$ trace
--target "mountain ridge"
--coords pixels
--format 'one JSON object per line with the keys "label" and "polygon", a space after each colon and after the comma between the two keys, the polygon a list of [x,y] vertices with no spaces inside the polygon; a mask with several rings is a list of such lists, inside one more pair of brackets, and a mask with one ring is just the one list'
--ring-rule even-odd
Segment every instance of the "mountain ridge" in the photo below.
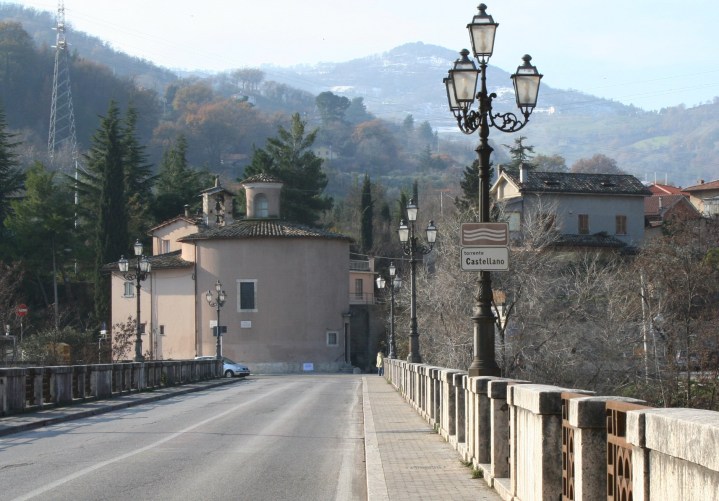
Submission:
{"label": "mountain ridge", "polygon": [[[570,166],[574,161],[601,153],[617,160],[619,167],[643,179],[667,176],[678,185],[693,185],[700,179],[717,178],[717,157],[719,153],[719,126],[715,118],[719,112],[719,101],[690,108],[679,106],[651,112],[577,91],[557,89],[544,84],[540,88],[539,102],[529,125],[517,134],[527,137],[525,143],[535,147],[535,153],[562,155]],[[266,78],[316,95],[327,90],[348,97],[362,97],[368,110],[380,118],[401,122],[409,114],[418,122],[427,121],[446,140],[465,143],[473,149],[476,138],[459,133],[454,119],[448,109],[442,80],[458,55],[455,51],[423,42],[410,42],[381,53],[343,62],[285,67],[263,66]],[[68,38],[74,53],[85,59],[102,64],[143,88],[153,89],[162,96],[167,87],[181,80],[179,73],[116,51],[96,37],[73,31]],[[49,48],[54,42],[54,15],[9,4],[0,6],[0,19],[19,21],[39,46]],[[498,95],[493,104],[496,112],[516,111],[508,72],[490,65],[488,69],[488,89]],[[511,144],[513,136],[493,132],[490,138],[501,157],[503,144]],[[193,71],[188,76],[201,74]]]}

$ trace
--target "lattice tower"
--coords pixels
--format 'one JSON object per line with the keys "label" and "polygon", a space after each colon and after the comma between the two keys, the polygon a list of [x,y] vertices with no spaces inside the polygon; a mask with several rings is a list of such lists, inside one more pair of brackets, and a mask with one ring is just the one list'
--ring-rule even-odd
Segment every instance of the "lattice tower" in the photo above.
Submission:
{"label": "lattice tower", "polygon": [[55,58],[48,143],[48,153],[51,163],[55,162],[56,156],[61,149],[69,151],[75,170],[75,176],[77,176],[78,162],[78,157],[75,122],[70,81],[68,45],[66,38],[65,9],[63,0],[59,0],[55,29],[57,33],[55,49]]}

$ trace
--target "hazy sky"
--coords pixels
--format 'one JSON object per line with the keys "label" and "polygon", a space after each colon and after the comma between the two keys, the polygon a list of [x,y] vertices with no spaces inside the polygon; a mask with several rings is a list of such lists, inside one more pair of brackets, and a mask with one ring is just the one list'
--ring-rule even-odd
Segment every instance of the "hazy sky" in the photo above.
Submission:
{"label": "hazy sky", "polygon": [[[336,0],[64,0],[68,25],[107,41],[115,48],[169,68],[223,70],[269,63],[283,67],[301,63],[340,62],[383,52],[405,43],[419,41],[458,50],[470,46],[466,25],[477,11],[479,0],[360,0],[352,2]],[[691,106],[719,97],[719,66],[715,58],[719,40],[719,3],[714,0],[689,0],[682,2],[663,0],[489,0],[487,10],[499,24],[492,64],[512,73],[525,53],[532,54],[533,62],[545,76],[543,82],[559,89],[574,89],[647,109],[657,109],[682,103]],[[9,2],[56,13],[57,0],[28,0]]]}

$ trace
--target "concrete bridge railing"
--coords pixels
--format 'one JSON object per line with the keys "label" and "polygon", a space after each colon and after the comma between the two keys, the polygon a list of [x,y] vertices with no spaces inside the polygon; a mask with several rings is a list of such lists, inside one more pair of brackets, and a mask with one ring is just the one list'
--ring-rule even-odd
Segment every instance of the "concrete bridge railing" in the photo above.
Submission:
{"label": "concrete bridge railing", "polygon": [[14,368],[0,368],[0,416],[70,404],[87,400],[110,398],[115,395],[136,391],[142,391],[222,377],[222,363],[215,360],[181,360],[179,361],[156,361],[110,364]]}
{"label": "concrete bridge railing", "polygon": [[584,500],[719,499],[719,413],[705,410],[652,408],[637,400],[619,397],[596,396],[590,392],[496,377],[468,377],[467,372],[386,359],[385,376],[424,419],[460,453],[461,457],[482,471],[484,480],[507,501],[566,500]]}

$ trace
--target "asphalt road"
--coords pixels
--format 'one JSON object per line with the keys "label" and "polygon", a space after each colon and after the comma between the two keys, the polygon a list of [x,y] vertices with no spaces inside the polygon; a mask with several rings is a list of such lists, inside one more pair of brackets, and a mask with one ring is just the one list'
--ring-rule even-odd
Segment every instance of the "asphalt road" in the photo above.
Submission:
{"label": "asphalt road", "polygon": [[252,376],[237,383],[0,438],[0,500],[25,499],[63,500],[293,500],[366,500],[362,418],[362,376],[346,375],[299,375],[295,376]]}

